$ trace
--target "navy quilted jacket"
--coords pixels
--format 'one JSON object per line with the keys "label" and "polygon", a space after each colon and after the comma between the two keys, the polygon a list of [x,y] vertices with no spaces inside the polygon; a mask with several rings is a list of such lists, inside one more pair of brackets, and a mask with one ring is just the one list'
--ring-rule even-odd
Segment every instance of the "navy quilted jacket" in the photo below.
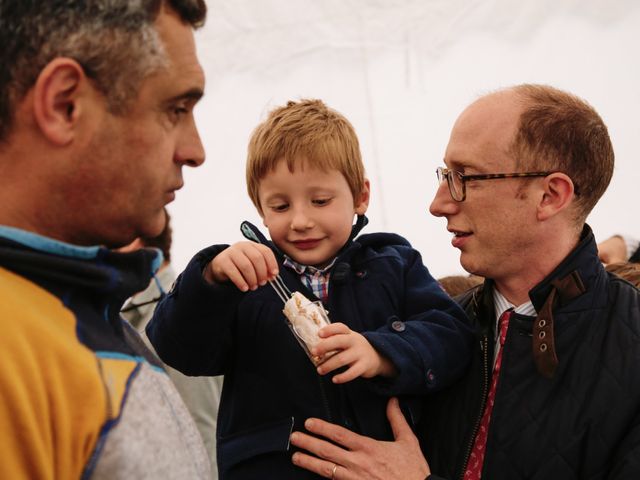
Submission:
{"label": "navy quilted jacket", "polygon": [[[292,429],[301,430],[305,419],[312,416],[324,418],[378,439],[392,439],[385,411],[388,396],[399,394],[420,395],[441,389],[461,376],[471,356],[473,333],[461,308],[447,296],[422,263],[420,254],[398,235],[378,233],[360,236],[343,250],[333,268],[326,307],[332,321],[345,323],[353,330],[362,332],[375,347],[395,363],[400,375],[392,382],[357,380],[343,385],[333,385],[329,377],[320,377],[286,325],[282,302],[268,285],[244,294],[230,283],[211,285],[202,280],[202,268],[227,245],[212,246],[198,253],[183,272],[171,292],[159,305],[147,332],[161,358],[170,365],[189,375],[224,375],[225,379],[218,419],[218,462],[221,479],[292,478],[319,478],[292,465],[288,439]],[[286,268],[281,268],[281,275],[290,289],[300,291],[309,298],[316,298],[301,283],[297,274]],[[405,413],[417,420],[419,404],[414,398],[403,402]]]}
{"label": "navy quilted jacket", "polygon": [[[482,479],[491,480],[559,480],[640,479],[640,292],[630,284],[605,272],[598,258],[593,234],[587,225],[577,247],[546,279],[529,292],[537,312],[541,311],[555,281],[570,276],[580,279],[584,292],[570,299],[559,299],[553,307],[555,347],[558,365],[551,379],[540,373],[534,362],[532,324],[543,319],[516,315],[512,317],[504,349],[501,370],[489,432]],[[461,478],[475,430],[479,422],[490,379],[493,342],[494,312],[492,302],[492,283],[488,280],[484,286],[462,295],[459,300],[478,327],[479,335],[471,368],[462,382],[428,399],[419,435],[435,478]]]}

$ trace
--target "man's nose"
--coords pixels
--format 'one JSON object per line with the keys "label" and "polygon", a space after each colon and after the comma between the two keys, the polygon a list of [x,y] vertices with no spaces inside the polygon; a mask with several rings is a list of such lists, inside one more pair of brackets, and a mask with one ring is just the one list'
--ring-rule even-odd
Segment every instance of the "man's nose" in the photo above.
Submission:
{"label": "man's nose", "polygon": [[458,202],[454,201],[451,195],[446,181],[442,181],[439,185],[436,191],[434,198],[431,203],[429,209],[430,213],[436,217],[440,217],[452,214],[456,212]]}
{"label": "man's nose", "polygon": [[199,134],[194,122],[192,121],[181,133],[176,149],[174,157],[176,163],[192,167],[197,167],[203,164],[205,160],[205,151]]}

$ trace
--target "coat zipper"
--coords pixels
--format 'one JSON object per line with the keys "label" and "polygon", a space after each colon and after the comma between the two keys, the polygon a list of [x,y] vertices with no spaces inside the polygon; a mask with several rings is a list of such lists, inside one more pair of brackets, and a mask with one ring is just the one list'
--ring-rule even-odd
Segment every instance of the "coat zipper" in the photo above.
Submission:
{"label": "coat zipper", "polygon": [[482,400],[479,415],[477,418],[463,458],[462,470],[459,476],[459,480],[463,480],[466,468],[481,421],[487,398],[489,378],[488,377],[488,339],[485,334],[481,342],[481,348],[483,352],[483,383]]}
{"label": "coat zipper", "polygon": [[327,416],[327,421],[332,422],[334,421],[331,412],[323,380],[321,376],[317,375],[317,377],[320,389],[322,403],[325,409],[325,412]]}

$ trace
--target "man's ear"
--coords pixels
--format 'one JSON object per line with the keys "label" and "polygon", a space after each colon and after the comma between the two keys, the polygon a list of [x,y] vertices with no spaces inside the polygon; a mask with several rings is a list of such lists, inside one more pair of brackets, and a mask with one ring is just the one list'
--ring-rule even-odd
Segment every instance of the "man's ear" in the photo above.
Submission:
{"label": "man's ear", "polygon": [[33,94],[33,109],[35,121],[46,138],[51,142],[61,146],[66,145],[72,141],[79,114],[79,101],[83,93],[83,87],[87,85],[88,81],[83,69],[75,60],[68,58],[55,58],[40,73],[35,84]]}
{"label": "man's ear", "polygon": [[544,178],[544,190],[541,200],[538,205],[537,218],[542,221],[549,219],[567,208],[573,200],[575,195],[573,182],[566,174],[559,172],[551,174]]}
{"label": "man's ear", "polygon": [[365,179],[363,188],[361,192],[355,199],[354,206],[355,204],[355,213],[358,215],[364,215],[368,208],[370,197],[370,183],[368,179]]}

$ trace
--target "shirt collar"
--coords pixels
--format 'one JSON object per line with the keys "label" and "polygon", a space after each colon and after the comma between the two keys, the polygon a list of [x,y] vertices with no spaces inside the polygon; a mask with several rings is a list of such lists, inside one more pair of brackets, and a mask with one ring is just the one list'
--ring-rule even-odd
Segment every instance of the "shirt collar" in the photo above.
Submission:
{"label": "shirt collar", "polygon": [[313,266],[301,264],[293,260],[285,254],[284,259],[284,265],[288,267],[293,269],[297,274],[301,275],[305,273],[312,274],[318,273],[325,274],[335,265],[337,258],[336,256],[328,265],[321,269],[317,268]]}
{"label": "shirt collar", "polygon": [[537,313],[531,301],[529,301],[518,306],[511,304],[494,286],[493,291],[493,299],[495,311],[496,319],[500,317],[503,312],[511,308],[513,309],[515,313],[528,316],[536,316]]}

